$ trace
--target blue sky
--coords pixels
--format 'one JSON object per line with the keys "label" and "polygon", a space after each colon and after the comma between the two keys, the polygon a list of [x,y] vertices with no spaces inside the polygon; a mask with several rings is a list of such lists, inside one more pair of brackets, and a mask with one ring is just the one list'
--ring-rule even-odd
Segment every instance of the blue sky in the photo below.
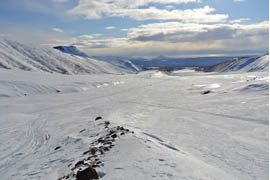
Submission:
{"label": "blue sky", "polygon": [[10,39],[50,46],[59,45],[75,45],[84,51],[92,55],[146,56],[164,55],[169,56],[195,56],[236,55],[263,53],[268,51],[269,47],[269,0],[212,0],[38,0],[0,0],[0,36]]}

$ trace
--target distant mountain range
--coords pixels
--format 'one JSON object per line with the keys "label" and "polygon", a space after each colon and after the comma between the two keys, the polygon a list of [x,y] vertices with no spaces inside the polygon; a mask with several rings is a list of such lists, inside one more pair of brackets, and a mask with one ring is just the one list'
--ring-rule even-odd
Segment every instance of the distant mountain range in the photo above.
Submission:
{"label": "distant mountain range", "polygon": [[209,57],[187,58],[174,58],[162,56],[159,56],[151,59],[143,58],[126,57],[116,56],[91,56],[79,50],[74,46],[56,46],[54,48],[63,52],[66,53],[78,56],[85,57],[90,57],[99,60],[104,61],[123,68],[125,69],[129,69],[133,71],[137,71],[151,69],[159,69],[163,70],[170,69],[179,69],[187,67],[203,67],[215,65],[233,58],[235,57]]}

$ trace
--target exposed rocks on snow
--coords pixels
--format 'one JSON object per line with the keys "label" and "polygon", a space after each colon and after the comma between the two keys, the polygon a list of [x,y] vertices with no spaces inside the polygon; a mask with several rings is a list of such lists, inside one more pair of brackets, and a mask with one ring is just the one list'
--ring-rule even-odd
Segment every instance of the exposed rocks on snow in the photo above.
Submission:
{"label": "exposed rocks on snow", "polygon": [[53,150],[57,150],[61,148],[61,146],[58,146]]}
{"label": "exposed rocks on snow", "polygon": [[103,117],[99,116],[95,118],[96,121],[102,119],[102,118]]}
{"label": "exposed rocks on snow", "polygon": [[[82,153],[85,158],[75,163],[73,167],[71,169],[71,173],[58,179],[59,180],[69,179],[73,179],[75,178],[78,180],[88,180],[97,179],[99,178],[98,174],[95,169],[99,167],[104,166],[104,164],[100,159],[100,157],[110,150],[112,148],[115,146],[114,142],[116,141],[115,140],[124,135],[128,133],[134,133],[134,132],[121,126],[111,127],[109,127],[110,123],[109,121],[105,121],[99,124],[100,125],[104,126],[106,133],[102,136],[98,138],[94,141],[90,143],[90,145],[89,150],[86,151]],[[95,120],[100,120],[103,118],[99,116]],[[84,129],[79,132],[81,133],[85,131],[87,130],[85,129]],[[57,146],[57,150],[58,149],[62,147],[60,145],[59,148]],[[68,166],[68,167],[72,166],[72,164]]]}
{"label": "exposed rocks on snow", "polygon": [[212,91],[208,90],[204,90],[206,91],[202,91],[201,94],[205,95],[206,94],[212,93]]}
{"label": "exposed rocks on snow", "polygon": [[89,167],[81,171],[78,171],[76,176],[77,180],[84,180],[95,179],[99,179],[98,175],[95,169],[91,167]]}

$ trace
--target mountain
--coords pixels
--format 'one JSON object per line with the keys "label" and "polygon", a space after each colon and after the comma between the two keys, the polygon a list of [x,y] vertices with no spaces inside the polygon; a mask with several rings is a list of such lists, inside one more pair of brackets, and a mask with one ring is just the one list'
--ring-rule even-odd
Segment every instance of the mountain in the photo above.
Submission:
{"label": "mountain", "polygon": [[125,69],[129,69],[134,72],[142,71],[140,67],[135,65],[130,59],[125,57],[111,56],[93,56],[93,58],[103,61],[110,63],[117,66]]}
{"label": "mountain", "polygon": [[233,58],[234,57],[228,57],[224,56],[218,57],[205,57],[187,58],[167,57],[163,56],[159,56],[151,59],[147,59],[139,58],[130,59],[131,62],[140,67],[144,69],[150,69],[154,68],[163,69],[170,69],[172,68],[179,69],[187,67],[203,67],[215,65]]}
{"label": "mountain", "polygon": [[69,54],[78,56],[83,57],[93,58],[101,61],[109,63],[122,69],[125,69],[131,72],[136,72],[140,71],[140,68],[139,68],[133,64],[133,63],[126,58],[119,57],[113,56],[90,56],[83,52],[82,52],[79,50],[74,46],[56,46],[54,48],[62,52]]}
{"label": "mountain", "polygon": [[83,52],[82,52],[79,50],[74,46],[57,46],[53,47],[53,48],[61,51],[65,53],[74,55],[84,57],[89,57],[88,55]]}
{"label": "mountain", "polygon": [[269,69],[269,54],[267,53],[268,54],[257,56],[248,56],[244,57],[234,58],[228,61],[221,63],[220,64],[205,68],[205,71],[210,72],[249,72],[268,71]]}
{"label": "mountain", "polygon": [[[18,69],[28,71],[39,71],[52,73],[69,74],[92,74],[97,73],[116,74],[120,74],[132,72],[128,69],[125,69],[108,63],[91,58],[72,55],[59,51],[53,48],[30,45],[28,45],[18,42],[0,38],[0,68],[9,69]],[[60,48],[62,49],[69,50],[74,53],[76,52],[82,54],[73,47],[67,48]]]}

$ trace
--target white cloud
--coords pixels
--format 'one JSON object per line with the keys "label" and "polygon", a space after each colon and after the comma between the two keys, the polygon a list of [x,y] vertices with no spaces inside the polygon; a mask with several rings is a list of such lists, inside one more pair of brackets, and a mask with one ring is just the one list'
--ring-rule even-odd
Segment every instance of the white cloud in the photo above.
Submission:
{"label": "white cloud", "polygon": [[224,52],[228,51],[232,52],[239,51],[248,51],[256,49],[268,49],[269,43],[269,22],[260,22],[262,23],[244,25],[242,24],[202,24],[192,23],[170,22],[141,25],[135,28],[125,29],[128,33],[127,37],[119,38],[93,39],[76,39],[72,41],[74,45],[78,45],[90,54],[95,55],[142,55],[167,54],[182,54],[183,52],[187,52],[187,54],[194,53],[201,53],[205,54],[213,52]]}
{"label": "white cloud", "polygon": [[61,29],[59,28],[53,28],[52,31],[61,33],[65,32]]}
{"label": "white cloud", "polygon": [[[111,17],[129,17],[139,21],[156,19],[157,20],[181,20],[185,22],[198,22],[202,23],[217,22],[222,22],[227,20],[228,16],[227,14],[211,14],[216,10],[208,6],[204,6],[203,8],[191,9],[181,10],[177,10],[159,9],[155,7],[143,8],[136,8],[143,4],[148,4],[145,2],[152,2],[167,3],[172,2],[170,3],[189,2],[187,1],[174,0],[160,1],[162,0],[134,1],[137,3],[125,4],[130,0],[126,1],[121,1],[119,0],[115,2],[110,4],[106,2],[100,1],[86,1],[80,0],[78,6],[73,9],[69,11],[69,13],[79,15],[83,15],[87,19],[96,19],[108,16]],[[193,2],[199,2],[198,0]]]}
{"label": "white cloud", "polygon": [[116,27],[114,26],[109,26],[104,29],[111,30],[116,29]]}
{"label": "white cloud", "polygon": [[188,23],[174,22],[156,23],[144,25],[140,25],[140,26],[136,28],[132,28],[128,29],[128,38],[133,40],[145,42],[148,41],[165,41],[174,43],[181,42],[194,42],[203,41],[224,40],[241,38],[245,39],[246,37],[257,36],[268,36],[269,28],[269,21],[261,22],[261,23],[245,25],[237,24],[204,24]]}
{"label": "white cloud", "polygon": [[239,18],[241,19],[231,20],[230,23],[240,23],[244,21],[249,21],[251,19],[247,18]]}
{"label": "white cloud", "polygon": [[81,39],[94,39],[99,37],[103,35],[104,34],[92,34],[88,35],[82,35],[78,37]]}

